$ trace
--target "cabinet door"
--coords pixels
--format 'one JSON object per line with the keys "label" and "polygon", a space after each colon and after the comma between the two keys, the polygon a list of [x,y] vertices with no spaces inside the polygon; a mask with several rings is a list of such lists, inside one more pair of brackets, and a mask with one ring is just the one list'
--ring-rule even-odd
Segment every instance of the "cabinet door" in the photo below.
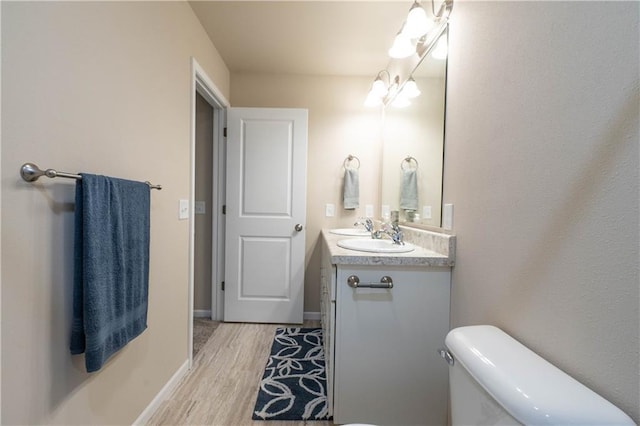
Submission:
{"label": "cabinet door", "polygon": [[325,366],[327,390],[327,400],[328,412],[330,416],[333,414],[333,400],[334,378],[333,374],[334,356],[335,326],[335,298],[331,295],[335,293],[336,271],[336,267],[330,263],[330,259],[326,248],[323,248],[322,262],[321,267],[321,318],[323,334],[323,347],[325,359]]}
{"label": "cabinet door", "polygon": [[[336,305],[335,300],[330,300],[328,311],[328,346],[327,354],[325,352],[325,359],[327,367],[326,371],[327,377],[329,415],[333,415],[334,405],[334,382],[335,348],[335,331]],[[336,267],[332,265],[329,284],[335,289],[336,273]]]}
{"label": "cabinet door", "polygon": [[[334,422],[338,424],[356,422],[393,425],[410,424],[433,424],[444,425],[447,421],[448,365],[438,356],[437,349],[444,346],[444,340],[449,327],[450,270],[446,268],[354,267],[339,267],[337,277],[334,403]],[[392,289],[350,288],[346,279],[351,275],[357,275],[361,283],[373,282],[379,283],[382,276],[391,276],[394,285]]]}

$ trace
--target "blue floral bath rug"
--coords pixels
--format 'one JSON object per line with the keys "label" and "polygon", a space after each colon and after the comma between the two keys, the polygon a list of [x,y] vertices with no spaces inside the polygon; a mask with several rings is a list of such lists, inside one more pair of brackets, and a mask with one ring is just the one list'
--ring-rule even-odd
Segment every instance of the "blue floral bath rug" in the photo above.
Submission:
{"label": "blue floral bath rug", "polygon": [[331,419],[328,415],[325,365],[322,341],[322,330],[318,328],[277,328],[269,357],[261,382],[253,415],[253,420],[326,420]]}

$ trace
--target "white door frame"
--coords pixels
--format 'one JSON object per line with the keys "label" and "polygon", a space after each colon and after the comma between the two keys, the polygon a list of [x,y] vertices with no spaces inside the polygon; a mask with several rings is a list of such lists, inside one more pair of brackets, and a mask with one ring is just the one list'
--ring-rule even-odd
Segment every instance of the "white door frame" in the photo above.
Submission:
{"label": "white door frame", "polygon": [[216,284],[221,282],[224,272],[224,218],[222,214],[222,206],[224,202],[225,168],[225,148],[223,131],[226,124],[226,109],[230,105],[228,101],[197,61],[192,56],[191,65],[190,163],[189,206],[189,257],[188,298],[188,347],[189,369],[193,362],[193,327],[195,232],[195,222],[194,218],[195,204],[195,158],[196,144],[195,140],[196,130],[196,94],[200,94],[212,107],[214,112],[213,157],[213,202],[211,207],[213,224],[212,233],[218,237],[212,240],[212,319],[217,320],[222,318],[223,300],[221,293],[221,286]]}

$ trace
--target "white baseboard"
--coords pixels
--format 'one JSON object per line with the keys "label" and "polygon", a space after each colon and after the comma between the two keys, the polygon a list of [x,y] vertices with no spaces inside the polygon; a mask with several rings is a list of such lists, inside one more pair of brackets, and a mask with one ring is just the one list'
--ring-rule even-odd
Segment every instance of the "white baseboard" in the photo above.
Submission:
{"label": "white baseboard", "polygon": [[320,312],[304,312],[303,315],[303,319],[306,320],[320,320]]}
{"label": "white baseboard", "polygon": [[194,310],[193,312],[193,316],[198,318],[203,317],[211,318],[211,310]]}
{"label": "white baseboard", "polygon": [[185,376],[189,369],[189,361],[187,359],[178,369],[151,402],[143,411],[137,419],[133,422],[133,426],[146,425],[149,420],[159,407],[171,394],[182,378]]}
{"label": "white baseboard", "polygon": [[[196,318],[199,318],[204,317],[211,318],[211,310],[194,310],[192,315]],[[320,320],[320,312],[304,312],[303,315],[303,319],[306,320]]]}

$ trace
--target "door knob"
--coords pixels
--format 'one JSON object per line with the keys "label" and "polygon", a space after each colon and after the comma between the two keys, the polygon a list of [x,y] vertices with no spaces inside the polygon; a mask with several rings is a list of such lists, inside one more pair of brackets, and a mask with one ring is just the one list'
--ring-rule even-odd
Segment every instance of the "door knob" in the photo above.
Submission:
{"label": "door knob", "polygon": [[294,230],[295,228],[295,231],[299,232],[303,230],[303,226],[300,224],[296,224]]}

